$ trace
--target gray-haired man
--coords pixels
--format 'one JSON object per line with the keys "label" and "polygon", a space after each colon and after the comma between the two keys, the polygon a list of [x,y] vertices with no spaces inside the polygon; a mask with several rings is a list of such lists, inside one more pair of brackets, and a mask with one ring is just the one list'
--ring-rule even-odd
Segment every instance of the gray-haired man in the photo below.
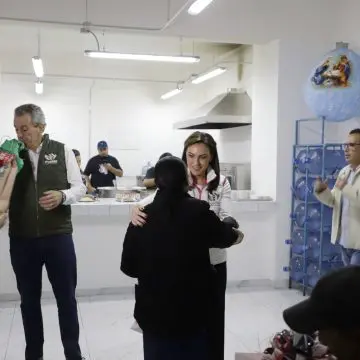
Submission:
{"label": "gray-haired man", "polygon": [[21,299],[21,307],[26,343],[25,360],[42,360],[44,339],[41,307],[42,271],[44,264],[57,301],[61,336],[66,360],[82,360],[79,344],[79,326],[75,293],[77,279],[76,258],[72,236],[71,205],[86,193],[73,152],[61,143],[50,139],[44,132],[46,125],[45,117],[41,108],[30,103],[15,108],[14,125],[19,140],[24,142],[26,149],[23,153],[24,165],[16,178],[10,202],[9,219],[10,252],[12,265],[14,270]]}

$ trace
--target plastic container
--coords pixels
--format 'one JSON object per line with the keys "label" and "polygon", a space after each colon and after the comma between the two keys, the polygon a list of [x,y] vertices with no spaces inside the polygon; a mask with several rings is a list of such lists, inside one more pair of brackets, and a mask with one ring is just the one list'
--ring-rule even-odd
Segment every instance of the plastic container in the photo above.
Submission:
{"label": "plastic container", "polygon": [[306,167],[312,175],[322,175],[322,169],[323,161],[325,162],[324,165],[325,176],[333,175],[345,165],[344,151],[340,150],[332,150],[324,149],[326,150],[318,149],[309,150],[308,158],[306,162]]}
{"label": "plastic container", "polygon": [[307,168],[307,150],[301,150],[297,155],[294,163],[296,167],[300,173],[305,173]]}
{"label": "plastic container", "polygon": [[304,259],[296,256],[292,258],[290,264],[290,276],[293,280],[297,282],[301,282],[303,281],[305,276],[304,269]]}
{"label": "plastic container", "polygon": [[[321,204],[307,204],[307,215],[305,212],[305,204],[301,203],[296,207],[293,215],[296,225],[301,228],[304,228],[306,222],[307,226],[307,230],[313,232],[320,231],[321,225]],[[332,209],[324,205],[323,216],[323,227],[330,227],[332,218]]]}
{"label": "plastic container", "polygon": [[141,175],[144,177],[145,177],[147,172],[152,166],[151,162],[149,160],[146,165],[142,167]]}
{"label": "plastic container", "polygon": [[321,266],[321,270],[320,272],[319,262],[311,262],[307,267],[306,273],[307,277],[307,281],[309,286],[314,287],[321,277],[325,275],[330,272],[333,268],[332,264],[329,262],[322,262]]}

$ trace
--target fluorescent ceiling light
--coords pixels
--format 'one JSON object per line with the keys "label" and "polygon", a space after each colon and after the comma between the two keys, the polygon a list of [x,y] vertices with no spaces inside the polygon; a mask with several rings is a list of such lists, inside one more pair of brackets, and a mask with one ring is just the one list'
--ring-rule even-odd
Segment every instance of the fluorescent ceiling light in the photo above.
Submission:
{"label": "fluorescent ceiling light", "polygon": [[37,56],[36,56],[32,58],[32,61],[35,74],[37,78],[42,78],[44,75],[43,63],[41,58]]}
{"label": "fluorescent ceiling light", "polygon": [[195,16],[199,14],[215,0],[197,0],[189,7],[188,12],[189,14]]}
{"label": "fluorescent ceiling light", "polygon": [[162,55],[140,54],[130,54],[111,52],[103,51],[99,51],[85,50],[83,55],[93,58],[113,59],[122,60],[148,61],[159,62],[182,63],[196,63],[200,61],[200,57],[196,56],[170,56]]}
{"label": "fluorescent ceiling light", "polygon": [[35,84],[35,90],[36,94],[43,94],[43,83],[41,81],[37,81]]}
{"label": "fluorescent ceiling light", "polygon": [[227,71],[227,69],[222,67],[219,67],[215,69],[201,75],[200,75],[194,79],[192,81],[193,84],[199,84],[210,79],[220,75]]}
{"label": "fluorescent ceiling light", "polygon": [[162,95],[161,98],[162,100],[166,100],[176,95],[180,94],[183,90],[184,89],[180,89],[179,88],[175,89],[169,92]]}

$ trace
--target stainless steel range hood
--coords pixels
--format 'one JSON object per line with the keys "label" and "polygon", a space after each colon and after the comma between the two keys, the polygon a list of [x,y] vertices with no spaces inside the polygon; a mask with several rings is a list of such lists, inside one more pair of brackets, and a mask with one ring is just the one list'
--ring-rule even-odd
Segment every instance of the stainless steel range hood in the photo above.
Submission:
{"label": "stainless steel range hood", "polygon": [[250,97],[244,90],[236,89],[230,89],[227,93],[219,95],[203,106],[191,117],[187,120],[178,122],[174,124],[174,129],[224,129],[238,127],[247,125],[251,125],[252,119],[252,102]]}

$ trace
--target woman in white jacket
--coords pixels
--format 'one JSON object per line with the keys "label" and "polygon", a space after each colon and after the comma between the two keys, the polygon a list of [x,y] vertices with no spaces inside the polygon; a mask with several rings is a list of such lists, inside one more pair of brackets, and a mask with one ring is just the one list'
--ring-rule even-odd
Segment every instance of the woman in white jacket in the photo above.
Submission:
{"label": "woman in white jacket", "polygon": [[[208,202],[212,211],[222,220],[229,216],[229,212],[231,197],[231,188],[229,182],[224,176],[220,174],[220,168],[216,142],[210,134],[201,132],[195,132],[185,141],[182,159],[187,165],[189,172],[189,184],[190,182],[189,194],[194,197]],[[224,360],[225,302],[225,295],[227,279],[226,249],[210,249],[210,259],[216,271],[215,283],[211,301],[211,316],[209,319],[209,334],[210,356],[211,360]],[[141,206],[144,206],[152,202],[154,195],[143,200],[140,207],[135,207],[132,216],[132,222],[134,225],[141,226],[146,223],[146,215],[141,210]]]}

